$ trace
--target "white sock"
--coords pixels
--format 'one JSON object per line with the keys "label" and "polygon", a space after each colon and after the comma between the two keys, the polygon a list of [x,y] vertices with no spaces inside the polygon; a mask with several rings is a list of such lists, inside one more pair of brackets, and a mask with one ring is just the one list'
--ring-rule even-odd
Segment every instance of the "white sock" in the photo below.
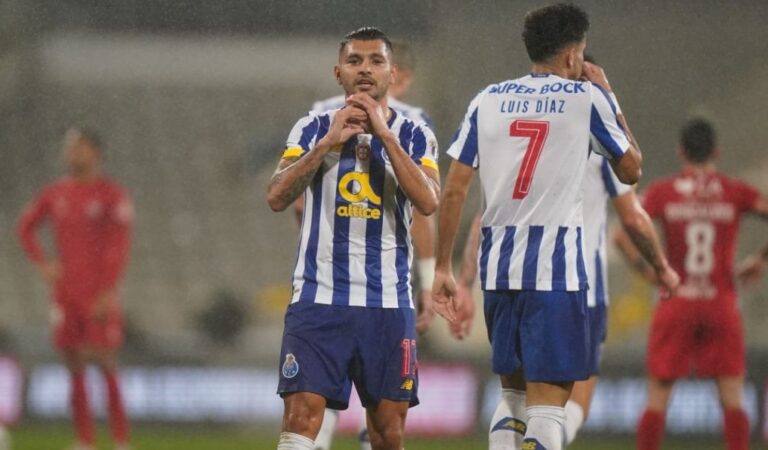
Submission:
{"label": "white sock", "polygon": [[491,421],[489,432],[489,450],[521,450],[527,421],[526,400],[526,391],[511,389],[502,389],[501,398]]}
{"label": "white sock", "polygon": [[526,450],[562,450],[563,436],[563,425],[565,418],[565,413],[564,408],[552,406],[531,406],[527,408],[528,417],[527,428],[524,443]]}
{"label": "white sock", "polygon": [[277,446],[277,450],[314,450],[314,441],[304,436],[295,433],[283,432],[280,435],[280,439]]}
{"label": "white sock", "polygon": [[334,434],[339,413],[335,410],[326,408],[324,412],[323,421],[317,436],[314,442],[315,450],[330,450],[332,439]]}
{"label": "white sock", "polygon": [[372,450],[367,424],[367,413],[366,409],[362,409],[362,420],[361,425],[358,432],[358,439],[360,446],[360,450]]}
{"label": "white sock", "polygon": [[564,436],[564,447],[566,447],[573,442],[578,432],[584,423],[584,412],[582,407],[576,402],[572,400],[569,400],[564,407],[565,415],[565,420],[563,428]]}

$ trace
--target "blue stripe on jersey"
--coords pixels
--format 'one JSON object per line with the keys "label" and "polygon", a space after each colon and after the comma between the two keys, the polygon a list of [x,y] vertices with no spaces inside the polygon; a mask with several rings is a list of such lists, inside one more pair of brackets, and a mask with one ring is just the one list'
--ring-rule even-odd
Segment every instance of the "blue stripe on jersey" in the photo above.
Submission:
{"label": "blue stripe on jersey", "polygon": [[319,235],[319,228],[320,218],[322,214],[321,207],[322,199],[323,177],[322,171],[317,171],[313,179],[312,190],[313,194],[312,211],[312,215],[310,219],[310,232],[307,247],[304,256],[304,271],[303,275],[304,283],[301,290],[299,301],[303,301],[314,302],[317,290],[317,254]]}
{"label": "blue stripe on jersey", "polygon": [[603,272],[602,263],[599,251],[595,251],[595,270],[596,274],[595,279],[596,286],[594,287],[595,293],[596,306],[605,305],[605,288],[603,278]]}
{"label": "blue stripe on jersey", "polygon": [[544,232],[544,227],[539,225],[530,225],[528,231],[528,240],[524,260],[522,275],[522,290],[536,290],[537,269],[540,247]]}
{"label": "blue stripe on jersey", "polygon": [[610,153],[613,158],[620,158],[624,153],[624,149],[620,148],[617,142],[615,141],[606,127],[596,107],[592,105],[591,110],[590,131],[598,140],[606,150]]}
{"label": "blue stripe on jersey", "polygon": [[487,269],[490,251],[493,243],[492,230],[490,227],[483,227],[481,230],[482,235],[481,250],[479,265],[480,270],[481,286],[486,286],[487,274]]}
{"label": "blue stripe on jersey", "polygon": [[[478,151],[477,120],[478,108],[476,107],[470,118],[470,129],[469,129],[463,146],[460,153],[458,160],[467,165],[474,167]],[[457,133],[456,138],[460,137]]]}
{"label": "blue stripe on jersey", "polygon": [[[333,276],[333,288],[332,305],[349,305],[350,282],[349,263],[349,240],[350,218],[334,214],[334,230],[332,254]],[[338,180],[342,179],[346,174],[354,171],[356,162],[355,149],[356,139],[350,139],[343,148],[338,165]],[[341,195],[337,186],[334,212],[340,206],[345,206],[349,204]]]}
{"label": "blue stripe on jersey", "polygon": [[398,278],[397,287],[398,307],[403,308],[410,308],[410,291],[409,278],[410,274],[409,261],[408,233],[407,228],[411,225],[405,223],[405,210],[407,199],[404,193],[398,186],[396,194],[396,213],[398,217],[396,224],[396,243],[397,247],[396,258],[396,271]]}
{"label": "blue stripe on jersey", "polygon": [[417,161],[426,154],[427,145],[426,138],[423,132],[420,128],[416,127],[413,131],[413,136],[412,138],[410,151],[407,150],[413,160]]}
{"label": "blue stripe on jersey", "polygon": [[305,152],[310,151],[310,143],[317,133],[319,126],[319,121],[316,116],[312,121],[305,126],[302,130],[301,136],[299,140],[299,144]]}
{"label": "blue stripe on jersey", "polygon": [[567,227],[560,226],[556,237],[554,251],[552,257],[552,290],[565,290],[567,286],[566,283],[566,254],[565,239],[568,229]]}
{"label": "blue stripe on jersey", "polygon": [[[383,307],[382,266],[382,259],[381,255],[382,245],[382,230],[385,202],[380,205],[381,211],[381,220],[366,220],[366,250],[365,254],[366,292],[366,306],[373,307]],[[372,189],[379,196],[383,198],[383,187],[385,183],[385,169],[382,161],[375,157],[370,157],[369,169]],[[380,140],[372,140],[371,145],[371,155],[379,155],[383,150]]]}
{"label": "blue stripe on jersey", "polygon": [[617,195],[617,190],[611,173],[612,171],[606,159],[603,158],[600,169],[603,182],[606,190],[611,198],[616,197]]}
{"label": "blue stripe on jersey", "polygon": [[516,230],[516,226],[506,226],[500,249],[500,253],[497,272],[496,287],[497,290],[509,290],[509,271],[511,259],[514,247],[514,237]]}
{"label": "blue stripe on jersey", "polygon": [[579,289],[584,289],[588,288],[588,280],[587,278],[582,249],[582,228],[577,226],[577,240],[576,244],[577,248],[577,271],[579,283]]}
{"label": "blue stripe on jersey", "polygon": [[[616,106],[606,90],[601,86],[597,84],[593,83],[592,82],[592,86],[596,87],[602,94],[607,101],[614,115],[617,115],[617,111]],[[621,124],[617,122],[619,125],[621,128]]]}

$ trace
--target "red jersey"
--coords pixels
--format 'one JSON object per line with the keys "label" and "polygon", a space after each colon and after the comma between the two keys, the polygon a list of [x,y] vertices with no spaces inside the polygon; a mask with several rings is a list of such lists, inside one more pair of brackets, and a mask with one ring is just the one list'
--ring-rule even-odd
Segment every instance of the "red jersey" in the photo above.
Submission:
{"label": "red jersey", "polygon": [[55,295],[58,302],[70,305],[80,305],[92,303],[98,294],[115,287],[121,276],[128,256],[130,244],[130,230],[134,214],[130,198],[120,186],[104,177],[92,182],[80,182],[70,178],[64,178],[45,187],[38,197],[27,207],[19,219],[18,233],[23,247],[31,261],[38,263],[45,260],[45,255],[36,235],[36,228],[47,220],[52,227],[58,261],[61,265],[61,276],[57,283]]}
{"label": "red jersey", "polygon": [[651,184],[644,194],[643,204],[650,216],[661,220],[666,242],[667,256],[671,265],[681,276],[681,283],[676,296],[694,300],[711,300],[730,302],[735,300],[736,289],[733,270],[737,238],[741,215],[754,209],[760,195],[757,190],[746,184],[714,172],[708,173],[684,171],[677,175]]}

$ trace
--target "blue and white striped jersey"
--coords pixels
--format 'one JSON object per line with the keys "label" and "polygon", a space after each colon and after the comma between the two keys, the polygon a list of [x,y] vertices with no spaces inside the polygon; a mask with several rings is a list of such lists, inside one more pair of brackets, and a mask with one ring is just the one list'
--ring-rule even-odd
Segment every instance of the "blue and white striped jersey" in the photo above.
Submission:
{"label": "blue and white striped jersey", "polygon": [[[387,98],[388,106],[407,118],[416,123],[425,122],[430,128],[434,128],[431,119],[422,108],[402,102],[392,97]],[[344,106],[346,97],[343,95],[339,95],[323,100],[317,101],[312,106],[312,111],[317,113],[340,108]]]}
{"label": "blue and white striped jersey", "polygon": [[[410,278],[412,251],[410,231],[412,207],[399,185],[382,143],[368,133],[355,136],[337,150],[327,154],[321,167],[305,192],[305,200],[296,265],[293,276],[293,294],[291,302],[311,302],[325,304],[390,308],[413,308]],[[403,148],[416,164],[437,169],[437,142],[431,130],[422,123],[417,124],[393,110],[388,123]],[[312,113],[298,121],[289,135],[283,157],[299,157],[313,150],[316,144],[327,132],[336,110]]]}
{"label": "blue and white striped jersey", "polygon": [[488,86],[473,99],[448,153],[458,161],[478,169],[483,199],[481,250],[479,258],[481,283],[483,290],[559,290],[572,291],[586,289],[588,284],[583,254],[582,209],[583,195],[582,184],[589,152],[589,139],[592,134],[601,144],[600,150],[609,158],[620,158],[630,148],[628,139],[618,122],[614,106],[605,92],[593,83],[569,80],[547,74],[533,74]]}
{"label": "blue and white striped jersey", "polygon": [[[607,246],[606,242],[607,212],[606,204],[608,200],[622,195],[630,191],[633,187],[621,183],[616,176],[605,158],[593,153],[589,158],[584,179],[584,236],[585,260],[588,277],[589,287],[587,294],[588,306],[592,307],[609,303],[607,276]],[[595,146],[599,145],[592,139],[591,145]]]}

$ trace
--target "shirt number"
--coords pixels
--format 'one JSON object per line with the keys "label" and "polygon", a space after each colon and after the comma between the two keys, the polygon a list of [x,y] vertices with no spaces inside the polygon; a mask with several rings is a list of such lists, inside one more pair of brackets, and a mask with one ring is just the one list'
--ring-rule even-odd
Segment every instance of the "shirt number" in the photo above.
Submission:
{"label": "shirt number", "polygon": [[712,272],[714,264],[714,255],[713,248],[715,237],[715,230],[713,224],[708,222],[691,222],[686,228],[686,238],[687,250],[685,260],[685,270],[689,275],[698,276],[704,276],[708,275]]}
{"label": "shirt number", "polygon": [[522,199],[526,197],[529,192],[535,170],[547,137],[550,123],[546,121],[526,120],[516,120],[511,123],[509,132],[511,137],[519,137],[528,138],[529,140],[515,184],[513,195],[513,199]]}

